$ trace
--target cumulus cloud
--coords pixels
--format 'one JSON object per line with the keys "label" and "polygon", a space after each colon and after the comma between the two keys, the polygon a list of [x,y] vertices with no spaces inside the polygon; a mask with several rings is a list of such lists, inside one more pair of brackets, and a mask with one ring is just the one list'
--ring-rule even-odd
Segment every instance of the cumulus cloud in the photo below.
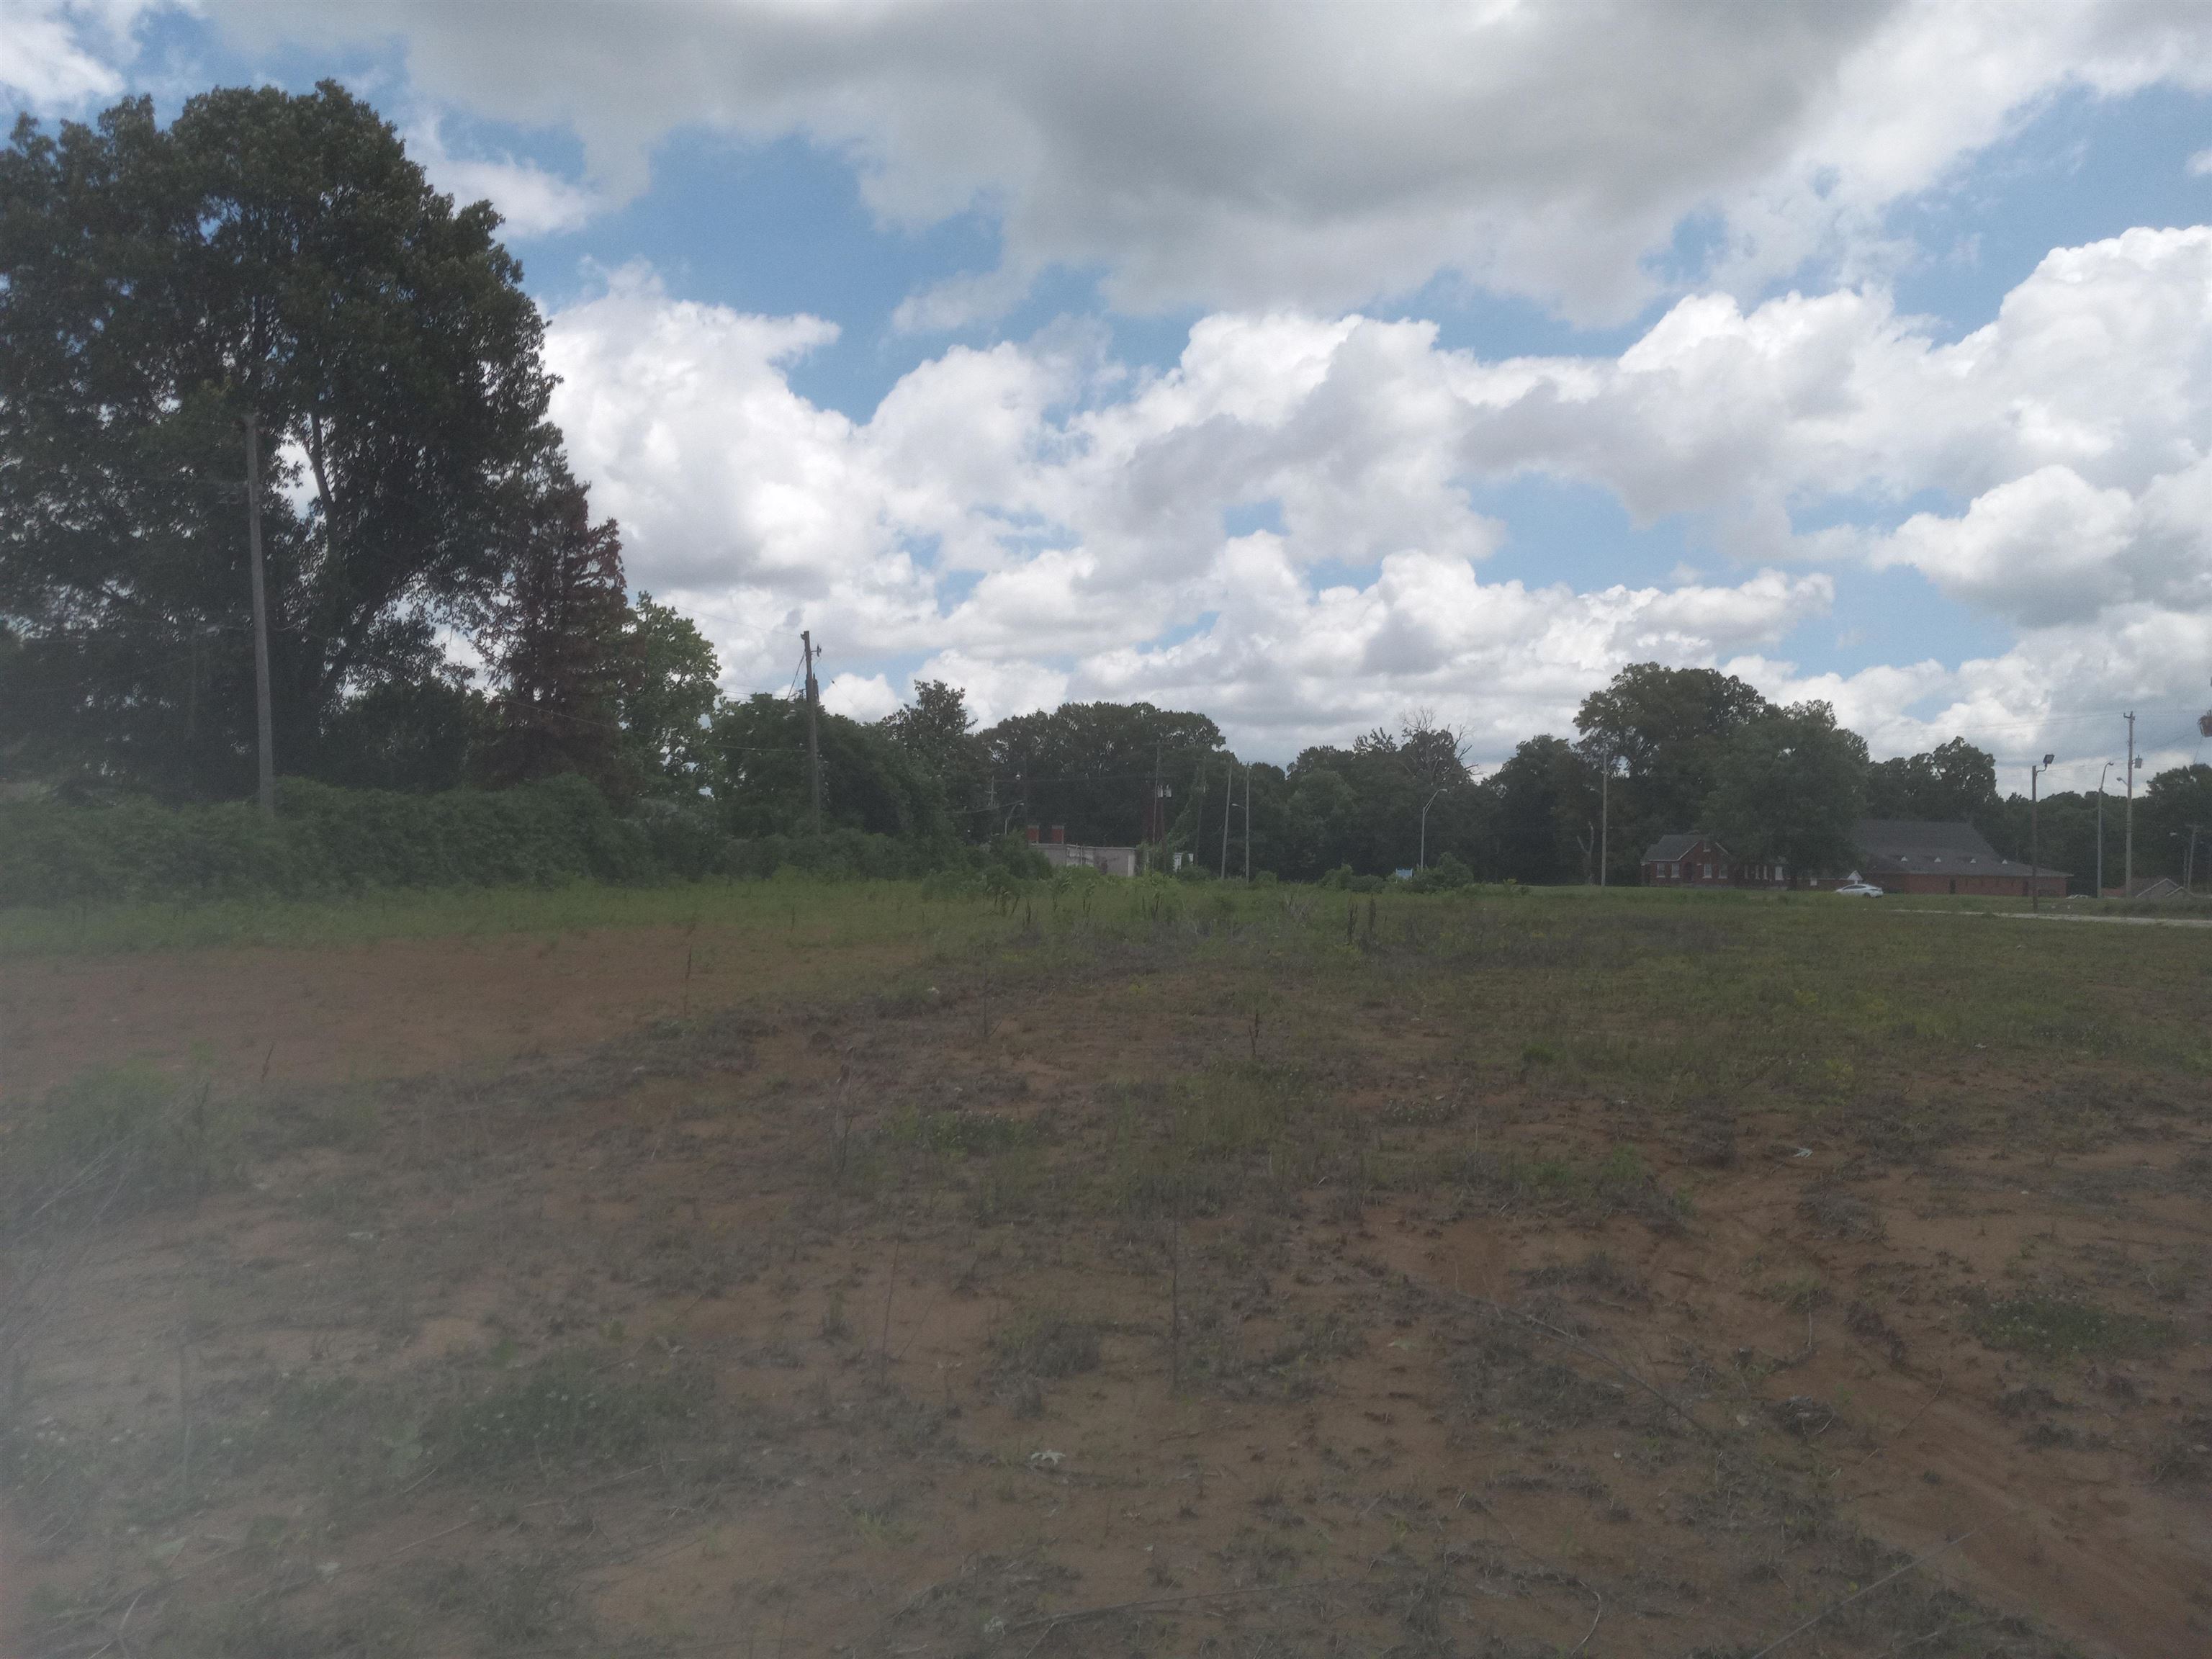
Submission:
{"label": "cumulus cloud", "polygon": [[[865,422],[813,405],[789,386],[789,365],[835,336],[818,319],[756,317],[674,298],[640,267],[550,319],[548,359],[563,378],[554,410],[602,508],[623,520],[636,579],[702,615],[738,685],[782,684],[798,626],[830,640],[856,708],[884,704],[894,658],[963,685],[990,716],[1073,697],[1146,698],[1203,706],[1267,753],[1349,734],[1417,704],[1448,709],[1498,746],[1565,720],[1583,693],[1629,660],[1732,664],[1775,695],[1826,695],[1882,742],[1999,711],[2014,725],[2143,685],[2153,640],[2172,650],[2212,627],[2212,230],[2147,231],[2051,254],[1982,331],[1942,345],[1873,287],[1743,308],[1722,295],[1687,297],[1618,358],[1489,360],[1440,348],[1430,325],[1279,312],[1205,316],[1170,369],[1134,374],[1075,334],[945,352],[907,374]],[[1636,513],[1702,514],[1738,573],[1592,591],[1483,579],[1502,529],[1473,505],[1471,485],[1522,471],[1589,480],[1615,491]],[[1886,667],[1847,682],[1802,679],[1781,653],[1792,630],[1831,606],[1842,563],[1913,567],[1945,591],[2023,629],[2019,651],[1990,661]],[[1796,535],[1791,514],[1839,500],[1875,507],[1874,521]],[[1932,488],[1956,507],[1902,510]]]}
{"label": "cumulus cloud", "polygon": [[614,201],[643,188],[657,141],[689,123],[760,138],[799,134],[852,159],[869,203],[886,222],[915,226],[981,207],[1001,222],[1005,264],[915,298],[905,319],[939,326],[1006,306],[1046,267],[1099,268],[1117,307],[1336,310],[1418,287],[1440,270],[1539,299],[1582,319],[1620,319],[1647,301],[1686,217],[1709,215],[1717,228],[1709,281],[1742,293],[1822,256],[1855,279],[1882,264],[1881,211],[2008,134],[2064,88],[2115,96],[2156,82],[2212,87],[2212,10],[2184,7],[1547,5],[1059,7],[917,3],[883,6],[702,6],[641,14],[622,3],[536,8],[521,30],[508,8],[430,4],[215,5],[213,14],[247,42],[398,40],[416,93],[452,107],[580,134],[597,185]]}
{"label": "cumulus cloud", "polygon": [[881,673],[866,676],[847,672],[835,675],[821,690],[822,706],[830,712],[862,721],[876,721],[896,711],[902,704],[901,696],[892,689],[886,677]]}
{"label": "cumulus cloud", "polygon": [[464,204],[489,199],[502,217],[505,235],[527,238],[581,228],[599,206],[599,198],[589,188],[562,178],[531,161],[507,155],[489,156],[455,155],[447,148],[437,120],[431,118],[406,133],[407,151],[422,167],[434,186]]}
{"label": "cumulus cloud", "polygon": [[150,9],[154,0],[11,0],[5,25],[5,50],[0,52],[0,83],[36,109],[71,109],[94,99],[111,98],[124,89],[123,69],[136,55],[135,28],[141,14]]}

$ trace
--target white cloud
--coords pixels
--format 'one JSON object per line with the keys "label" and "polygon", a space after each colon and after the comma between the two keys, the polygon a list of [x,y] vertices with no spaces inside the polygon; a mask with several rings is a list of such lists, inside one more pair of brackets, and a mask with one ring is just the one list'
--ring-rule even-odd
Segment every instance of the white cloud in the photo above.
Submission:
{"label": "white cloud", "polygon": [[[798,627],[815,628],[869,708],[896,689],[883,662],[927,658],[921,674],[963,684],[988,717],[1071,697],[1147,698],[1204,707],[1263,753],[1349,734],[1425,703],[1466,718],[1493,748],[1565,722],[1582,695],[1629,660],[1735,664],[1777,694],[1829,696],[1880,744],[1971,719],[2014,726],[2165,686],[2194,658],[2168,654],[2212,630],[2212,231],[2144,231],[2050,256],[1984,331],[1940,346],[1875,289],[1773,301],[1747,313],[1723,295],[1686,298],[1619,358],[1491,362],[1439,348],[1428,324],[1274,313],[1203,317],[1171,369],[1135,377],[1074,335],[945,352],[904,377],[866,422],[817,407],[791,389],[785,368],[835,333],[817,319],[768,319],[673,299],[641,267],[550,319],[548,360],[564,378],[554,410],[601,508],[623,520],[635,579],[702,615],[738,687],[784,684]],[[1472,506],[1469,481],[1522,471],[1592,480],[1643,513],[1701,514],[1751,574],[1593,591],[1483,579],[1501,529]],[[1846,681],[1805,679],[1780,655],[1792,630],[1832,605],[1837,561],[1914,567],[1954,597],[2024,629],[2018,649],[1984,662],[1884,667]],[[1792,536],[1789,512],[1833,500],[1901,502],[1934,486],[1960,503],[1879,528]],[[1224,515],[1263,502],[1279,526],[1234,535]]]}
{"label": "white cloud", "polygon": [[405,141],[410,155],[422,166],[434,186],[465,204],[488,198],[501,215],[506,235],[523,239],[581,228],[602,204],[591,189],[562,178],[530,161],[507,157],[456,156],[446,148],[437,119],[430,118],[408,131]]}
{"label": "white cloud", "polygon": [[1856,280],[1890,258],[1880,222],[1886,205],[1943,180],[1963,158],[2004,138],[2065,88],[2114,96],[2156,82],[2212,87],[2212,9],[2112,5],[1553,6],[1500,2],[1471,6],[981,7],[956,3],[641,9],[610,3],[533,8],[522,28],[510,7],[218,4],[212,10],[244,42],[398,40],[417,96],[533,127],[564,125],[581,136],[596,186],[617,200],[643,187],[653,145],[675,128],[698,123],[753,138],[799,134],[851,157],[869,203],[886,222],[921,225],[980,207],[1001,219],[1005,266],[917,296],[903,317],[921,327],[1006,306],[1046,266],[1100,267],[1117,307],[1334,310],[1415,288],[1443,270],[1595,319],[1631,314],[1658,288],[1651,269],[1688,216],[1711,215],[1719,232],[1711,281],[1746,292],[1818,255]]}
{"label": "white cloud", "polygon": [[902,700],[883,673],[866,676],[847,672],[836,675],[821,690],[822,707],[832,713],[858,720],[873,722],[897,710]]}
{"label": "white cloud", "polygon": [[2185,169],[2191,176],[2199,177],[2212,176],[2212,147],[2192,154],[2188,159]]}
{"label": "white cloud", "polygon": [[124,88],[123,68],[137,56],[135,28],[141,14],[150,9],[155,0],[99,0],[95,3],[55,3],[53,0],[10,0],[4,24],[4,49],[0,49],[0,82],[38,109],[72,109],[94,99],[112,98]]}

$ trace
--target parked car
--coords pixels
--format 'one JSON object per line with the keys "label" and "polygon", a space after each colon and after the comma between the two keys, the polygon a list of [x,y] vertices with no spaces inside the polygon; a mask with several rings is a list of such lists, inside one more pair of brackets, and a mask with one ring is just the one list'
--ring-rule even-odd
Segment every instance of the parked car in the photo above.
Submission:
{"label": "parked car", "polygon": [[1832,890],[1838,896],[1877,897],[1885,896],[1885,890],[1879,886],[1862,881],[1840,885]]}

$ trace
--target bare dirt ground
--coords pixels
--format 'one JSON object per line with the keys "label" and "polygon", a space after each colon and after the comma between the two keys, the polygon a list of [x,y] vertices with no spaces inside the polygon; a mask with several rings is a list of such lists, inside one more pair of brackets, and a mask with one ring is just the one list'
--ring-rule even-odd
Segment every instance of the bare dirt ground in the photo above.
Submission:
{"label": "bare dirt ground", "polygon": [[[180,1059],[215,1033],[168,1152],[192,1179],[96,1203],[67,1230],[19,1232],[9,1280],[3,1650],[24,1655],[1352,1654],[2186,1656],[2212,1650],[2212,1304],[2204,1278],[2212,1171],[2200,942],[2113,934],[2039,1004],[2039,969],[1998,927],[1957,941],[1856,915],[1831,935],[1757,913],[1494,912],[1468,904],[1309,939],[1300,914],[1170,917],[1112,937],[1027,930],[957,960],[854,962],[849,995],[790,1001],[774,975],[671,981],[659,929],[575,940],[390,941],[320,960],[252,951],[9,967],[15,1065],[59,1079],[97,1049]],[[1688,971],[1711,986],[1657,1018],[1650,998]],[[285,1009],[284,1064],[259,1052],[270,999]],[[1844,988],[1886,971],[1886,1006]]]}
{"label": "bare dirt ground", "polygon": [[375,1080],[499,1066],[519,1057],[572,1050],[632,1031],[650,1019],[766,998],[781,999],[838,984],[920,957],[924,947],[908,942],[828,947],[810,930],[669,926],[398,939],[317,949],[265,946],[33,958],[0,966],[0,1077],[9,1092],[33,1096],[84,1070],[89,1059],[197,1067],[226,1088]]}

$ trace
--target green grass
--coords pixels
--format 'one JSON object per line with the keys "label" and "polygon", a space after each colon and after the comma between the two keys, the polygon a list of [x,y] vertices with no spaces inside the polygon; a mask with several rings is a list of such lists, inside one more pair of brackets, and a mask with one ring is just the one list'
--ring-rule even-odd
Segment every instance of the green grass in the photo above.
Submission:
{"label": "green grass", "polygon": [[1973,1322],[1978,1334],[1990,1346],[2051,1359],[2135,1357],[2158,1352],[2175,1341],[2177,1334],[2166,1322],[2118,1313],[2088,1304],[2063,1298],[2030,1297],[1996,1302],[1978,1314]]}
{"label": "green grass", "polygon": [[960,938],[976,930],[989,912],[967,896],[923,882],[835,882],[802,878],[636,888],[585,883],[560,886],[395,890],[338,899],[35,907],[0,909],[0,959],[252,945],[313,949],[368,944],[380,939],[583,932],[611,927],[698,926],[785,931],[816,945],[888,942],[950,927]]}
{"label": "green grass", "polygon": [[513,1468],[638,1456],[664,1437],[690,1429],[707,1403],[711,1381],[695,1370],[653,1367],[647,1362],[601,1358],[571,1352],[555,1355],[433,1413],[421,1432],[424,1453],[443,1474],[482,1476]]}

